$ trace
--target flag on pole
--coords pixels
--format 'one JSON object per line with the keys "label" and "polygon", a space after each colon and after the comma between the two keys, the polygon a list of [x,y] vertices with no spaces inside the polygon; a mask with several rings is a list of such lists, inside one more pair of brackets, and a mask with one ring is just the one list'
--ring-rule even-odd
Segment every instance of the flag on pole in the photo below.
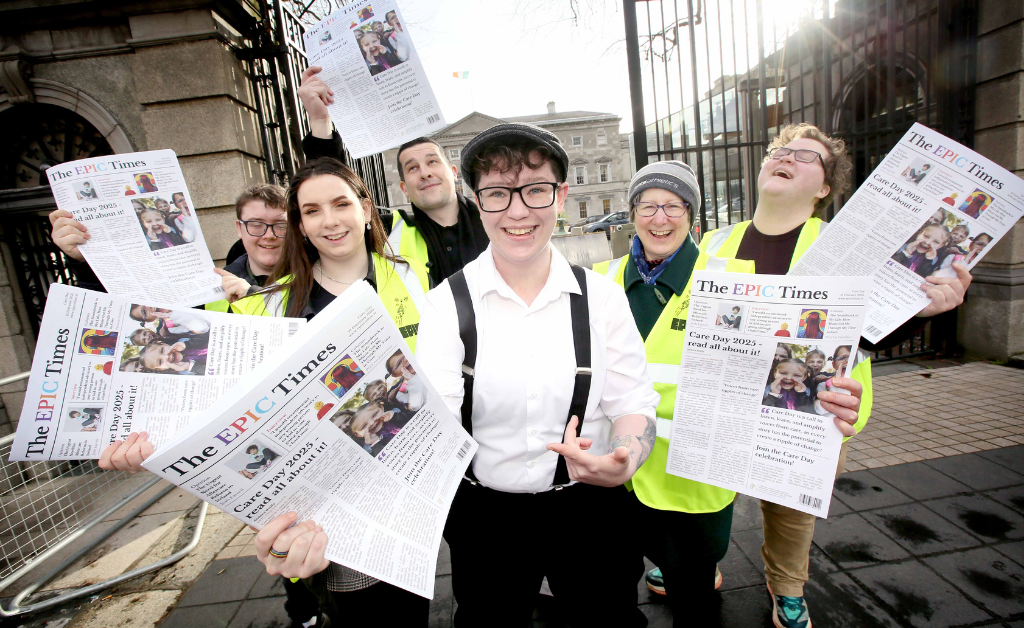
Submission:
{"label": "flag on pole", "polygon": [[453,78],[462,79],[468,79],[469,77],[469,71],[464,71],[462,72],[453,72]]}

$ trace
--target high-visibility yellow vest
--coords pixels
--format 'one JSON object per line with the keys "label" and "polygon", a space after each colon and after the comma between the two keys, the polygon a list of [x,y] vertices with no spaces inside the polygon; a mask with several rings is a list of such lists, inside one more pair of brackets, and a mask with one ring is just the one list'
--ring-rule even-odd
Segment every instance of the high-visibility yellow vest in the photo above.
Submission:
{"label": "high-visibility yellow vest", "polygon": [[[645,341],[648,370],[660,399],[657,409],[657,436],[650,457],[626,485],[647,506],[658,509],[695,513],[717,512],[731,503],[735,497],[735,492],[666,473],[667,461],[677,389],[678,372],[685,340],[685,330],[692,284],[692,274],[680,295],[672,295]],[[702,253],[695,262],[694,270],[707,270],[743,273],[753,273],[754,262],[733,259],[727,260],[714,258]],[[604,273],[624,288],[625,266],[632,262],[628,255],[616,260],[594,264],[594,271]]]}
{"label": "high-visibility yellow vest", "polygon": [[[702,252],[712,256],[730,259],[735,257],[745,232],[752,221],[744,221],[708,233],[701,241],[699,247]],[[870,356],[859,350],[857,362],[850,372],[850,377],[861,383],[863,390],[858,415],[858,420],[854,427],[859,434],[869,418],[873,403],[871,367]],[[810,218],[802,227],[790,264],[791,269],[829,224],[817,218]]]}
{"label": "high-visibility yellow vest", "polygon": [[220,300],[205,304],[203,308],[208,311],[213,311],[225,313],[228,313],[230,309],[230,303],[225,299]]}
{"label": "high-visibility yellow vest", "polygon": [[388,240],[394,254],[404,259],[415,259],[425,264],[430,260],[426,242],[418,229],[406,223],[401,213],[395,210],[392,228]]}
{"label": "high-visibility yellow vest", "polygon": [[[419,261],[406,259],[406,263],[395,264],[375,253],[372,255],[378,296],[412,351],[415,351],[420,316],[419,311],[423,305],[429,281],[426,269]],[[260,292],[238,300],[231,304],[231,309],[240,314],[269,316],[284,316],[287,309],[289,291],[287,288],[269,293]],[[291,276],[285,276],[279,283],[288,284],[291,280]]]}

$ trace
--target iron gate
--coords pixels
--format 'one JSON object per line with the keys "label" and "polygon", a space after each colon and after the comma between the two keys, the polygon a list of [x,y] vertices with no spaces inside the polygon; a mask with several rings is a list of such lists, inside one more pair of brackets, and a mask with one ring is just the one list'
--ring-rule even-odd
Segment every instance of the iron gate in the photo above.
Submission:
{"label": "iron gate", "polygon": [[[977,1],[965,0],[623,0],[633,119],[633,158],[638,169],[651,161],[678,159],[692,165],[705,192],[699,219],[699,233],[749,219],[757,202],[756,179],[767,145],[784,125],[807,121],[845,140],[854,163],[853,188],[859,186],[913,122],[920,122],[968,146],[973,145]],[[934,319],[921,335],[881,358],[951,351],[955,346],[955,311]],[[841,208],[849,193],[828,208],[829,218]]]}

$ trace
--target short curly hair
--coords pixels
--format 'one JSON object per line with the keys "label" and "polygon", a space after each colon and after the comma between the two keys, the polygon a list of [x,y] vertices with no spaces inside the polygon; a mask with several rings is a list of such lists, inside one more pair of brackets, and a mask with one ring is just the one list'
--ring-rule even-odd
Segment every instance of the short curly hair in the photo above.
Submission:
{"label": "short curly hair", "polygon": [[[828,154],[825,160],[825,174],[824,183],[830,187],[830,193],[818,200],[815,206],[815,215],[819,217],[823,216],[827,208],[837,196],[845,192],[849,188],[853,166],[852,161],[846,150],[845,142],[840,138],[827,135],[815,126],[804,122],[783,127],[778,134],[767,147],[769,154],[773,149],[784,147],[795,139],[805,138],[817,141],[826,147]],[[769,159],[766,152],[765,163]]]}

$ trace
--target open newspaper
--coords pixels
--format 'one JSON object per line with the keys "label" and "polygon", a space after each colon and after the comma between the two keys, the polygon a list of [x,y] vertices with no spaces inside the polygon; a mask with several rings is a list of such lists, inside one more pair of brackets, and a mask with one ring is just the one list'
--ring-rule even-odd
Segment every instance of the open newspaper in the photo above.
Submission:
{"label": "open newspaper", "polygon": [[667,469],[670,474],[728,489],[821,517],[827,517],[843,436],[817,397],[822,391],[848,392],[833,385],[833,377],[848,377],[855,360],[870,291],[870,279],[861,277],[801,277],[766,275],[742,275],[698,270],[694,275],[674,413]]}
{"label": "open newspaper", "polygon": [[1024,214],[1024,181],[983,156],[916,122],[882,161],[788,274],[793,275],[860,275],[874,277],[871,301],[863,336],[874,344],[924,308],[930,301],[921,288],[926,276],[957,277],[952,264],[959,261],[971,269]]}
{"label": "open newspaper", "polygon": [[255,367],[279,350],[306,320],[301,319],[253,317],[191,309],[158,307],[120,297],[54,283],[50,286],[15,441],[11,449],[11,460],[96,459],[108,444],[133,432],[149,431],[151,440],[158,448]]}
{"label": "open newspaper", "polygon": [[410,351],[374,291],[362,281],[339,296],[289,343],[289,350],[259,368],[145,463],[145,467],[258,529],[273,518],[292,510],[322,526],[329,537],[326,558],[423,596],[432,598],[437,554],[450,503],[477,446],[420,371]]}
{"label": "open newspaper", "polygon": [[356,158],[382,152],[415,138],[427,135],[445,127],[444,119],[397,3],[393,0],[365,0],[337,8],[326,18],[304,32],[304,43],[309,65],[322,67],[321,77],[333,91],[334,102],[327,107],[348,151]]}
{"label": "open newspaper", "polygon": [[58,208],[68,211],[89,230],[92,239],[78,247],[108,293],[145,301],[184,306],[202,305],[223,298],[222,280],[217,274],[175,154],[171,149],[97,157],[64,163],[47,169],[46,174]]}

